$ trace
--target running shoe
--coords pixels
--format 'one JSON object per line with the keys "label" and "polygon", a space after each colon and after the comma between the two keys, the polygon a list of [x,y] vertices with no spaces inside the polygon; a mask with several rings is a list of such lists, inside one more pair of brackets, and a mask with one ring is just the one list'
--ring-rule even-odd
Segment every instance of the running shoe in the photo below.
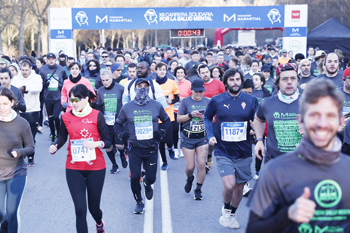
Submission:
{"label": "running shoe", "polygon": [[194,178],[194,174],[192,177],[188,177],[186,181],[186,183],[184,187],[186,193],[189,193],[190,192],[192,188],[192,184],[194,180],[195,176]]}
{"label": "running shoe", "polygon": [[254,180],[258,180],[260,175],[258,171],[255,171],[255,174],[253,178]]}
{"label": "running shoe", "polygon": [[230,222],[228,227],[232,229],[238,229],[240,226],[236,218],[236,215],[231,213],[231,217]]}
{"label": "running shoe", "polygon": [[212,155],[208,155],[207,160],[207,164],[209,168],[213,165]]}
{"label": "running shoe", "polygon": [[177,159],[175,157],[175,153],[173,149],[171,147],[169,150],[168,148],[169,156],[171,159]]}
{"label": "running shoe", "polygon": [[1,224],[1,228],[0,233],[8,233],[8,221],[5,221],[5,222]]}
{"label": "running shoe", "polygon": [[206,172],[207,174],[210,170],[210,168],[206,165],[205,164]]}
{"label": "running shoe", "polygon": [[179,151],[179,157],[182,157],[180,158],[184,157],[184,155],[181,149]]}
{"label": "running shoe", "polygon": [[100,227],[99,227],[96,222],[96,232],[99,233],[105,233],[106,232],[104,226],[104,222],[102,219],[102,223]]}
{"label": "running shoe", "polygon": [[126,157],[127,156],[124,155],[120,156],[122,164],[122,167],[125,168],[128,166],[128,161],[127,163]]}
{"label": "running shoe", "polygon": [[49,126],[49,124],[48,120],[45,120],[44,123],[45,126]]}
{"label": "running shoe", "polygon": [[148,200],[151,200],[153,197],[153,189],[151,185],[147,185],[145,181],[145,179],[143,179],[143,183],[145,188],[145,195]]}
{"label": "running shoe", "polygon": [[110,171],[111,174],[114,174],[119,172],[119,168],[117,164],[116,164],[114,165],[113,165],[111,170]]}
{"label": "running shoe", "polygon": [[28,165],[29,167],[33,167],[35,165],[34,160],[34,158],[32,157],[28,157]]}
{"label": "running shoe", "polygon": [[167,171],[166,170],[168,169],[168,165],[165,161],[165,163],[163,163],[162,167],[161,165],[161,170]]}
{"label": "running shoe", "polygon": [[224,227],[229,227],[231,220],[231,209],[224,209],[224,205],[222,208],[222,215],[219,220],[220,224]]}
{"label": "running shoe", "polygon": [[134,210],[134,214],[142,214],[144,211],[144,203],[141,201],[139,201],[139,203],[138,201]]}
{"label": "running shoe", "polygon": [[179,158],[179,153],[178,149],[175,149],[174,151],[175,153],[174,158],[177,159]]}
{"label": "running shoe", "polygon": [[201,195],[202,191],[199,189],[195,189],[194,194],[194,200],[202,200],[202,193]]}
{"label": "running shoe", "polygon": [[248,197],[252,191],[254,189],[250,188],[249,187],[249,183],[247,182],[244,186],[243,191],[243,195],[244,197]]}
{"label": "running shoe", "polygon": [[43,132],[43,128],[40,126],[38,126],[37,131],[38,133],[42,134]]}

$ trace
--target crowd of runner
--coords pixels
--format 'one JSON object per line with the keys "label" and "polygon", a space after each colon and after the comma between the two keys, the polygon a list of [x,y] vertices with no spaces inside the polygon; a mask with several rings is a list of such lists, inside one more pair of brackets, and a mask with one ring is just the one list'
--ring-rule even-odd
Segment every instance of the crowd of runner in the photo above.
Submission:
{"label": "crowd of runner", "polygon": [[[193,190],[194,200],[203,200],[202,188],[206,176],[215,162],[223,184],[221,214],[218,218],[221,226],[236,229],[240,227],[236,213],[243,196],[249,197],[250,214],[247,232],[317,232],[350,232],[350,187],[344,174],[350,163],[350,159],[344,154],[350,154],[350,125],[345,120],[350,114],[350,61],[341,50],[325,51],[309,47],[306,56],[270,45],[262,47],[225,47],[221,49],[171,47],[164,49],[153,47],[138,49],[99,48],[81,51],[77,59],[66,55],[62,51],[58,54],[49,53],[39,58],[34,56],[9,57],[3,54],[0,59],[0,210],[1,232],[18,232],[18,211],[26,180],[27,168],[35,165],[35,138],[37,133],[46,134],[51,140],[50,153],[54,154],[68,141],[66,168],[67,182],[75,208],[77,232],[87,233],[87,206],[96,223],[96,231],[102,233],[105,229],[100,202],[107,168],[102,149],[105,149],[112,166],[110,174],[118,173],[120,166],[129,171],[132,195],[136,202],[134,214],[144,213],[143,187],[145,197],[149,200],[153,198],[153,187],[159,165],[161,172],[166,172],[176,160],[184,158],[185,172],[184,192],[189,193]],[[259,180],[253,191],[248,182],[252,179]],[[250,171],[253,158],[255,162],[255,172]],[[49,126],[49,132],[44,131],[43,125]],[[158,166],[158,152],[162,157]],[[263,161],[265,165],[261,171]]]}

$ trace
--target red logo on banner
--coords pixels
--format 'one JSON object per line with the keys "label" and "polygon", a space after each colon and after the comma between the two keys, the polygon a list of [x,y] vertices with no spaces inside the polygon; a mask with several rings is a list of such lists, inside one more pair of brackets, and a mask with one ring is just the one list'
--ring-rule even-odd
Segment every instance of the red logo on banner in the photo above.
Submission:
{"label": "red logo on banner", "polygon": [[292,10],[292,19],[300,19],[300,10]]}

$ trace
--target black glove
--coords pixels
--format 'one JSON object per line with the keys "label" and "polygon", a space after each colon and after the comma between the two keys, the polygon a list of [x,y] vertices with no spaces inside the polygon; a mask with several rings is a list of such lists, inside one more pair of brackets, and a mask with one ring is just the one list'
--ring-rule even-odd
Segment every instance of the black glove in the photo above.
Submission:
{"label": "black glove", "polygon": [[158,131],[154,131],[153,134],[153,138],[157,141],[159,142],[163,137],[165,133],[163,131],[159,130]]}
{"label": "black glove", "polygon": [[122,143],[127,143],[128,139],[130,135],[129,132],[121,132],[119,135],[119,139],[120,139],[124,142]]}

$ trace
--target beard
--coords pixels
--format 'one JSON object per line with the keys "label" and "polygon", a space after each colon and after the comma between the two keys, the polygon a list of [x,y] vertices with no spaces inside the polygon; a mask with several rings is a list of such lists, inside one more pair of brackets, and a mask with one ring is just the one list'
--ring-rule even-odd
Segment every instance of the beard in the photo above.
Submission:
{"label": "beard", "polygon": [[[238,94],[241,90],[242,89],[242,85],[240,86],[235,85],[233,86],[228,86],[228,88],[227,88],[230,93],[234,95]],[[235,91],[234,87],[238,87],[237,91],[236,89]]]}
{"label": "beard", "polygon": [[331,71],[327,68],[326,67],[327,72],[332,75],[336,74],[337,73],[339,69],[335,69],[335,71]]}
{"label": "beard", "polygon": [[302,74],[305,75],[309,75],[310,74],[310,70],[306,69],[302,71]]}

